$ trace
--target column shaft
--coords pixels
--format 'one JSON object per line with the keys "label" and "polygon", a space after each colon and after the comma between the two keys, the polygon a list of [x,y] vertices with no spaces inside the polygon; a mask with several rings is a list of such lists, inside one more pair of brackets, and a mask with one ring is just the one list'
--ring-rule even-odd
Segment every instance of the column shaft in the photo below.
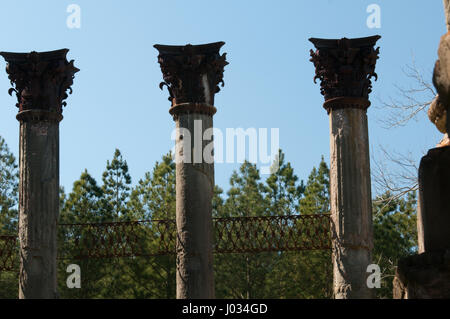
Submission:
{"label": "column shaft", "polygon": [[[177,299],[183,299],[214,298],[213,255],[212,202],[214,183],[214,163],[204,163],[203,158],[203,152],[206,142],[202,138],[204,131],[213,125],[212,116],[205,114],[190,113],[179,115],[176,121],[177,129],[186,129],[190,132],[193,143],[187,143],[187,137],[180,138],[183,132],[177,135],[176,168],[176,213],[177,235]],[[201,149],[202,163],[193,163],[195,150],[193,141],[202,141],[200,145]],[[187,162],[182,157],[189,152],[192,154],[191,161]],[[191,147],[191,150],[186,150],[185,147]]]}
{"label": "column shaft", "polygon": [[372,298],[372,292],[366,285],[367,267],[371,262],[371,250],[373,245],[372,224],[370,164],[368,137],[367,117],[365,109],[334,109],[330,114],[330,181],[331,209],[332,221],[334,289],[335,298]]}
{"label": "column shaft", "polygon": [[214,166],[212,137],[213,119],[216,109],[213,105],[215,93],[220,91],[219,84],[223,82],[224,67],[227,65],[225,52],[222,56],[219,52],[224,42],[209,43],[211,44],[176,46],[154,45],[159,52],[158,58],[164,80],[159,87],[167,86],[172,104],[169,112],[175,120],[177,129],[176,144],[176,183],[177,269],[176,278],[178,299],[199,299],[214,298],[213,247],[212,202],[214,187]]}
{"label": "column shaft", "polygon": [[16,93],[19,112],[16,117],[20,122],[19,161],[19,227],[18,231],[20,248],[19,298],[38,299],[57,298],[57,227],[59,212],[59,123],[62,119],[62,107],[67,104],[63,101],[68,97],[67,90],[71,93],[74,75],[79,69],[75,68],[72,60],[68,63],[66,56],[68,49],[54,51],[22,53],[4,52],[0,53],[8,63],[6,70],[14,87],[9,90],[9,94]]}
{"label": "column shaft", "polygon": [[321,79],[321,92],[325,99],[324,108],[328,111],[330,122],[330,197],[332,222],[333,276],[334,297],[338,299],[357,298],[371,298],[375,295],[367,283],[368,276],[367,269],[372,262],[371,253],[373,246],[371,187],[367,110],[370,105],[368,98],[371,91],[371,77],[377,78],[375,67],[378,58],[379,48],[373,49],[379,36],[351,39],[310,39],[317,49],[314,53],[311,49],[311,59],[316,69],[315,79]]}
{"label": "column shaft", "polygon": [[55,298],[57,294],[57,274],[56,261],[57,249],[56,245],[57,231],[57,223],[59,212],[59,126],[58,122],[45,121],[37,122],[20,121],[20,152],[19,156],[20,166],[19,213],[19,234],[21,257],[19,285],[19,298]]}

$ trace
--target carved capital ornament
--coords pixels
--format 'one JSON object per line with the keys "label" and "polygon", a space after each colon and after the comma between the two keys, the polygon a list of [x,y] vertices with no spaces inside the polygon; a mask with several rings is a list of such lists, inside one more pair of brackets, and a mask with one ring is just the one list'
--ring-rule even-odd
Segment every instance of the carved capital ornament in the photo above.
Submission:
{"label": "carved capital ornament", "polygon": [[379,47],[375,49],[374,46],[381,37],[377,35],[372,37],[349,39],[345,38],[339,39],[322,39],[314,38],[308,39],[315,45],[316,51],[310,50],[311,60],[315,67],[315,72],[314,83],[318,78],[321,83],[321,94],[325,97],[325,102],[324,106],[329,113],[332,109],[343,108],[359,108],[366,109],[370,106],[369,95],[372,89],[371,78],[377,79],[377,75],[375,72],[375,67],[379,52]]}
{"label": "carved capital ornament", "polygon": [[167,86],[170,95],[169,99],[172,103],[172,107],[187,103],[203,104],[213,106],[214,104],[214,95],[220,91],[220,85],[224,86],[223,76],[224,68],[228,63],[226,60],[226,53],[220,54],[220,48],[226,43],[222,42],[200,45],[193,45],[189,44],[184,46],[153,45],[159,51],[158,60],[163,76],[164,81],[160,83],[160,88]]}
{"label": "carved capital ornament", "polygon": [[19,109],[18,119],[21,113],[33,114],[32,118],[38,119],[45,116],[57,119],[62,119],[62,107],[66,105],[65,99],[72,93],[71,85],[73,84],[74,74],[80,70],[74,66],[74,61],[67,61],[66,56],[69,49],[62,49],[57,51],[21,53],[0,52],[0,55],[3,56],[7,63],[6,71],[12,86],[8,92],[11,96],[14,91],[17,98],[17,106]]}

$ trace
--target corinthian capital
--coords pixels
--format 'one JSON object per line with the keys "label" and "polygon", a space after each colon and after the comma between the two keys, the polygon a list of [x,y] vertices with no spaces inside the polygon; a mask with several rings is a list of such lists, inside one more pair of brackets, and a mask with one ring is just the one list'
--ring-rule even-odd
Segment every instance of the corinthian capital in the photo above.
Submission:
{"label": "corinthian capital", "polygon": [[68,49],[55,50],[57,51],[41,52],[21,53],[1,52],[0,55],[3,56],[7,63],[6,71],[13,87],[7,92],[11,95],[15,91],[17,98],[17,106],[20,112],[32,110],[43,111],[62,114],[62,107],[66,105],[65,99],[68,97],[67,90],[72,93],[71,85],[73,84],[74,74],[80,70],[74,66],[72,59],[69,63],[66,58]]}
{"label": "corinthian capital", "polygon": [[[321,82],[321,94],[324,95],[326,102],[333,99],[340,98],[345,98],[350,107],[355,107],[355,103],[361,107],[367,107],[371,104],[367,101],[372,88],[371,77],[377,79],[377,75],[375,72],[375,67],[379,52],[379,47],[375,49],[374,46],[380,36],[372,36],[372,37],[349,39],[345,38],[339,39],[320,39],[314,38],[308,39],[316,46],[316,51],[310,50],[311,60],[314,64],[316,72],[314,79],[315,82],[318,78]],[[358,100],[368,102],[354,102]]]}
{"label": "corinthian capital", "polygon": [[214,94],[220,91],[219,83],[224,85],[223,76],[224,68],[228,63],[226,60],[226,54],[219,54],[220,48],[226,43],[222,42],[218,42],[201,45],[170,46],[166,45],[153,45],[159,52],[158,61],[161,67],[164,81],[160,83],[160,89],[167,85],[170,95],[169,99],[173,106],[184,103],[204,103],[210,105],[214,105]]}

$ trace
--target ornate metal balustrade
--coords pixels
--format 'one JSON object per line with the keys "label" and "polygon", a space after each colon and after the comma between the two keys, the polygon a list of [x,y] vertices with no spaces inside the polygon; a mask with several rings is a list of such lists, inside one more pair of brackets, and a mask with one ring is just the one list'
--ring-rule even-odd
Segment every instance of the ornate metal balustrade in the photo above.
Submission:
{"label": "ornate metal balustrade", "polygon": [[175,253],[175,243],[176,229],[175,220],[150,220],[146,221],[115,222],[107,223],[83,224],[59,224],[59,255],[61,259],[111,258],[115,257],[154,256],[165,255]]}
{"label": "ornate metal balustrade", "polygon": [[322,215],[267,216],[261,217],[246,217],[218,218],[213,220],[215,232],[215,253],[244,253],[248,252],[253,253],[263,252],[286,251],[314,250],[331,249],[330,224],[330,215]]}
{"label": "ornate metal balustrade", "polygon": [[[287,251],[318,250],[326,250],[331,248],[330,227],[330,217],[327,213],[322,215],[267,216],[255,217],[240,217],[218,218],[213,219],[215,233],[214,248],[215,253],[249,253]],[[175,254],[176,234],[175,220],[150,220],[146,221],[139,221],[104,223],[76,224],[59,224],[59,259],[73,259],[153,256]],[[17,241],[15,236],[0,236],[0,270],[11,270],[15,268]]]}

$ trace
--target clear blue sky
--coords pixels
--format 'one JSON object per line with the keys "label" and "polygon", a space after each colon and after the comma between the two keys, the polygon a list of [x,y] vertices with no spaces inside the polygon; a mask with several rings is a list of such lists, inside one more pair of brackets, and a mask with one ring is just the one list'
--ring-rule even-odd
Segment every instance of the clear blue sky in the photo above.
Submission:
{"label": "clear blue sky", "polygon": [[[217,113],[214,118],[214,126],[220,128],[280,128],[280,145],[301,179],[306,179],[312,167],[318,164],[322,153],[328,161],[329,151],[329,126],[318,84],[313,84],[314,68],[309,59],[310,37],[338,38],[343,37],[358,37],[380,34],[380,58],[377,65],[378,80],[371,96],[373,106],[368,111],[371,148],[376,156],[379,144],[400,151],[411,151],[418,161],[425,150],[434,146],[441,136],[422,113],[419,121],[395,130],[384,130],[378,121],[385,111],[376,108],[378,97],[395,96],[394,84],[407,86],[409,82],[401,70],[415,56],[416,64],[431,76],[440,36],[446,32],[442,0],[360,0],[222,1],[206,0],[138,1],[72,0],[20,1],[1,1],[0,8],[0,51],[28,52],[70,48],[69,56],[81,70],[76,76],[60,128],[61,143],[60,152],[61,184],[70,192],[73,183],[85,168],[100,182],[107,159],[111,159],[115,148],[120,149],[128,163],[134,184],[172,147],[171,134],[174,124],[168,112],[170,104],[167,91],[161,92],[158,85],[162,78],[153,44],[198,44],[219,41],[227,42],[223,48],[229,62],[224,75],[226,85],[216,97]],[[7,95],[9,84],[2,59],[0,63],[0,135],[4,137],[14,153],[18,156],[19,124],[16,120],[15,98]],[[66,7],[73,2],[81,7],[81,29],[68,29]],[[381,7],[381,29],[368,29],[366,7],[373,2]],[[216,164],[216,183],[227,190],[230,173],[240,164]]]}

